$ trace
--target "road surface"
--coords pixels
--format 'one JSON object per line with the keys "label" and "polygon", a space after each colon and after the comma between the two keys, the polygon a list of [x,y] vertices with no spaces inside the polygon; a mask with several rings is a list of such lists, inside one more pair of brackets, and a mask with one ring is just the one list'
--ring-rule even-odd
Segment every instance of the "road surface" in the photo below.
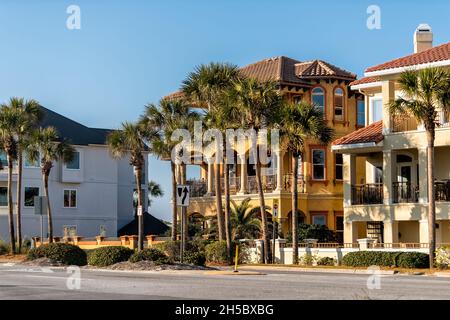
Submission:
{"label": "road surface", "polygon": [[289,299],[413,299],[450,299],[450,278],[426,276],[398,275],[381,275],[378,287],[376,282],[370,282],[372,289],[368,289],[367,282],[370,275],[360,274],[343,274],[318,272],[288,271],[265,269],[265,275],[248,275],[244,276],[222,275],[209,275],[202,271],[174,271],[134,272],[89,270],[81,269],[79,282],[76,273],[72,274],[61,268],[44,269],[20,265],[0,264],[0,299],[164,299],[280,299],[284,300]]}

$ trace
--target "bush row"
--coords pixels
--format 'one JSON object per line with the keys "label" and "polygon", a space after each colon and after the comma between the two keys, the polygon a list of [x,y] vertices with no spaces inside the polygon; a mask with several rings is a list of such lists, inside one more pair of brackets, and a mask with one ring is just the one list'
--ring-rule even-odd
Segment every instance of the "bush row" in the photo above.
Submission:
{"label": "bush row", "polygon": [[66,265],[75,265],[82,266],[87,264],[87,255],[85,251],[76,246],[70,244],[58,243],[51,243],[49,244],[40,246],[40,247],[30,249],[27,254],[28,260],[34,260],[40,258],[47,258],[54,262],[60,263]]}
{"label": "bush row", "polygon": [[343,265],[355,267],[367,267],[372,265],[390,267],[413,268],[429,268],[429,258],[428,254],[417,252],[386,252],[366,251],[350,252],[344,256],[342,261]]}

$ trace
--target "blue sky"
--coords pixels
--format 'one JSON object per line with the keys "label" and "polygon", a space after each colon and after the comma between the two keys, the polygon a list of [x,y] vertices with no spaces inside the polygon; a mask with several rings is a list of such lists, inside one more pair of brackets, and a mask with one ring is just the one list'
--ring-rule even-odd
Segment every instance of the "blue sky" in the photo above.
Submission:
{"label": "blue sky", "polygon": [[[362,76],[365,68],[412,52],[412,34],[419,23],[426,22],[432,26],[435,44],[450,41],[450,1],[383,1],[379,0],[363,1],[278,1],[272,0],[166,1],[39,0],[0,0],[0,102],[6,101],[11,95],[37,99],[41,104],[86,125],[94,127],[117,128],[121,122],[136,119],[146,103],[156,102],[163,96],[177,89],[185,76],[196,65],[213,61],[224,61],[245,65],[268,57],[284,55],[300,60],[323,59]],[[169,219],[170,172],[168,163],[150,159],[150,178],[162,184],[167,196],[155,201],[151,210],[156,217]],[[73,3],[81,8],[81,30],[66,29],[67,7]],[[374,4],[381,8],[381,30],[370,30],[366,27],[367,7]]]}

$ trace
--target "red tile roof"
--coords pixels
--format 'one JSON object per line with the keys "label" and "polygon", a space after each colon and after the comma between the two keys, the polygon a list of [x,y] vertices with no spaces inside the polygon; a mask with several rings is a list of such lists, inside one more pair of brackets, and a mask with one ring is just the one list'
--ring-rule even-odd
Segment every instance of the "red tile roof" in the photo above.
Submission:
{"label": "red tile roof", "polygon": [[381,80],[380,77],[365,77],[358,80],[352,82],[348,85],[352,86],[371,83],[377,82]]}
{"label": "red tile roof", "polygon": [[450,60],[450,42],[434,47],[424,51],[386,62],[366,69],[365,72],[371,72],[378,71],[395,68],[412,66],[416,65],[447,60]]}
{"label": "red tile roof", "polygon": [[320,60],[315,60],[311,61],[303,62],[295,64],[295,70],[296,76],[305,79],[328,78],[336,78],[348,80],[352,80],[356,79],[356,75],[352,73],[342,69],[327,62]]}
{"label": "red tile roof", "polygon": [[382,132],[383,122],[380,120],[365,127],[351,133],[334,141],[333,141],[332,145],[345,145],[374,142],[377,143],[384,139]]}

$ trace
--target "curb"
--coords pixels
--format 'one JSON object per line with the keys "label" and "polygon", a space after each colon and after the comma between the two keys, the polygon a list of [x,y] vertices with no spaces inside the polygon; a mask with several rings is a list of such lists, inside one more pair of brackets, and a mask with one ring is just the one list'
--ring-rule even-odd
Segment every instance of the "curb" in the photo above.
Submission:
{"label": "curb", "polygon": [[[246,269],[256,269],[286,271],[291,271],[310,272],[327,273],[350,274],[363,274],[365,275],[374,273],[373,271],[364,269],[365,270],[357,269],[339,269],[317,268],[312,268],[290,267],[273,267],[253,266],[255,267],[249,266],[242,266],[241,269],[245,268]],[[398,274],[398,272],[393,270],[380,270],[375,273],[385,275],[391,275]]]}
{"label": "curb", "polygon": [[252,271],[240,271],[236,272],[232,271],[222,271],[218,270],[220,271],[207,271],[202,274],[209,275],[230,275],[235,276],[254,275],[266,275],[265,273]]}

